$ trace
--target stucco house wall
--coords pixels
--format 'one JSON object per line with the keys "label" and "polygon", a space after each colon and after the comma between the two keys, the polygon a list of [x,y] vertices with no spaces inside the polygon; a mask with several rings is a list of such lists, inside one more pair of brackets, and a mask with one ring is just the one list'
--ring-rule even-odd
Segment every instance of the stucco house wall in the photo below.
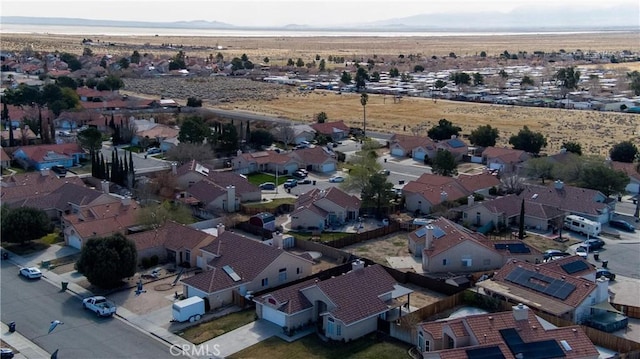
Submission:
{"label": "stucco house wall", "polygon": [[[502,266],[503,262],[501,254],[471,240],[466,240],[454,246],[433,256],[427,256],[427,252],[422,254],[423,270],[430,272],[450,272],[454,273],[459,272],[472,272],[489,270],[498,268]],[[471,259],[471,266],[463,266],[463,260]]]}

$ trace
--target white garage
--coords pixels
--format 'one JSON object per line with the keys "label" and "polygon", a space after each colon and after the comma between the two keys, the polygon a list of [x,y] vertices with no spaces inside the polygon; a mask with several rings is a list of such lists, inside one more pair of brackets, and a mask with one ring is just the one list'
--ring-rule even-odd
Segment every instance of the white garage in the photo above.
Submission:
{"label": "white garage", "polygon": [[415,150],[413,153],[413,159],[420,161],[424,161],[426,154],[424,151],[419,149],[420,150]]}
{"label": "white garage", "polygon": [[81,249],[82,247],[82,239],[74,232],[76,231],[71,230],[71,233],[66,236],[66,244],[74,248]]}
{"label": "white garage", "polygon": [[402,157],[405,156],[404,150],[401,148],[392,148],[390,152],[391,155],[394,156]]}
{"label": "white garage", "polygon": [[336,170],[336,164],[333,162],[329,162],[321,165],[320,170],[323,173],[332,172]]}
{"label": "white garage", "polygon": [[284,327],[286,323],[286,320],[285,313],[279,311],[271,307],[266,305],[262,305],[262,318],[273,323],[278,325],[282,327]]}
{"label": "white garage", "polygon": [[292,174],[293,173],[298,169],[298,165],[296,163],[293,163],[285,165],[284,169],[286,170],[288,174]]}

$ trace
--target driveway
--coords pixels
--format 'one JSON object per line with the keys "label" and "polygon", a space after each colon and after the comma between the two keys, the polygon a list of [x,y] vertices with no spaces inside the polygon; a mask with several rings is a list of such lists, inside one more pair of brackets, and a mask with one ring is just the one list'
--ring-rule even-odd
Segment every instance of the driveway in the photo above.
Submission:
{"label": "driveway", "polygon": [[282,328],[274,324],[264,320],[257,320],[230,332],[224,334],[201,344],[202,348],[206,349],[209,353],[214,354],[214,358],[224,358],[276,335],[282,332]]}

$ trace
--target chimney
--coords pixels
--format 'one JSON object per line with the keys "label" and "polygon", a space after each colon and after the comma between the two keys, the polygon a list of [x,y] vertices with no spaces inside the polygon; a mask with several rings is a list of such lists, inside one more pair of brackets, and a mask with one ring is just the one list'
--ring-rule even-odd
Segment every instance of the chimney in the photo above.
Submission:
{"label": "chimney", "polygon": [[564,186],[564,185],[563,181],[559,180],[556,180],[554,183],[554,188],[557,190],[562,190]]}
{"label": "chimney", "polygon": [[447,192],[443,191],[440,194],[440,198],[441,202],[443,202],[447,201],[448,196]]}
{"label": "chimney", "polygon": [[237,155],[238,157],[242,155],[243,151],[242,153],[242,150],[238,149],[240,150],[237,150]]}
{"label": "chimney", "polygon": [[275,248],[282,249],[283,245],[283,234],[278,231],[276,231],[273,235],[272,242],[273,240],[273,245]]}
{"label": "chimney", "polygon": [[177,162],[172,162],[171,165],[171,171],[173,175],[177,175]]}
{"label": "chimney", "polygon": [[217,236],[220,236],[223,232],[224,234],[225,228],[224,224],[221,223],[216,226],[217,232]]}
{"label": "chimney", "polygon": [[472,194],[467,197],[468,202],[468,206],[470,207],[474,205],[475,198],[474,198],[473,194]]}
{"label": "chimney", "polygon": [[46,177],[47,177],[51,174],[50,173],[49,169],[42,169],[40,170],[41,176]]}
{"label": "chimney", "polygon": [[110,191],[110,182],[106,180],[102,180],[101,183],[101,188],[103,193],[108,194]]}
{"label": "chimney", "polygon": [[559,153],[562,154],[566,153],[567,152],[566,147],[565,149],[564,147],[560,149]]}
{"label": "chimney", "polygon": [[235,204],[236,200],[236,194],[235,187],[236,186],[230,185],[226,187],[227,195],[227,212],[231,213],[235,212],[236,208]]}
{"label": "chimney", "polygon": [[457,135],[453,134],[452,136],[451,134],[451,139],[456,139],[457,137]]}
{"label": "chimney", "polygon": [[425,238],[425,249],[430,249],[432,248],[433,240],[433,233],[434,227],[431,225],[426,225],[425,228],[425,233],[426,231]]}
{"label": "chimney", "polygon": [[128,206],[130,205],[132,200],[131,197],[125,196],[121,201],[123,206]]}
{"label": "chimney", "polygon": [[355,272],[356,271],[364,269],[364,267],[365,263],[362,260],[358,259],[353,262],[352,263],[352,268]]}
{"label": "chimney", "polygon": [[528,319],[528,314],[529,308],[521,303],[520,303],[516,306],[512,306],[514,319],[517,321],[526,320]]}

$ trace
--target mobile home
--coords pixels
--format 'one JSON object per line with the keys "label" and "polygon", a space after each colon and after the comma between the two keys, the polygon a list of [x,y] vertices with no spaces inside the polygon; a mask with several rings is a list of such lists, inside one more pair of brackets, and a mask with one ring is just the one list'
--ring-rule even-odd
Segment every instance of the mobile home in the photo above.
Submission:
{"label": "mobile home", "polygon": [[585,235],[596,236],[600,235],[601,227],[601,223],[594,221],[575,215],[569,215],[565,217],[564,223],[564,227],[572,231],[580,233]]}

